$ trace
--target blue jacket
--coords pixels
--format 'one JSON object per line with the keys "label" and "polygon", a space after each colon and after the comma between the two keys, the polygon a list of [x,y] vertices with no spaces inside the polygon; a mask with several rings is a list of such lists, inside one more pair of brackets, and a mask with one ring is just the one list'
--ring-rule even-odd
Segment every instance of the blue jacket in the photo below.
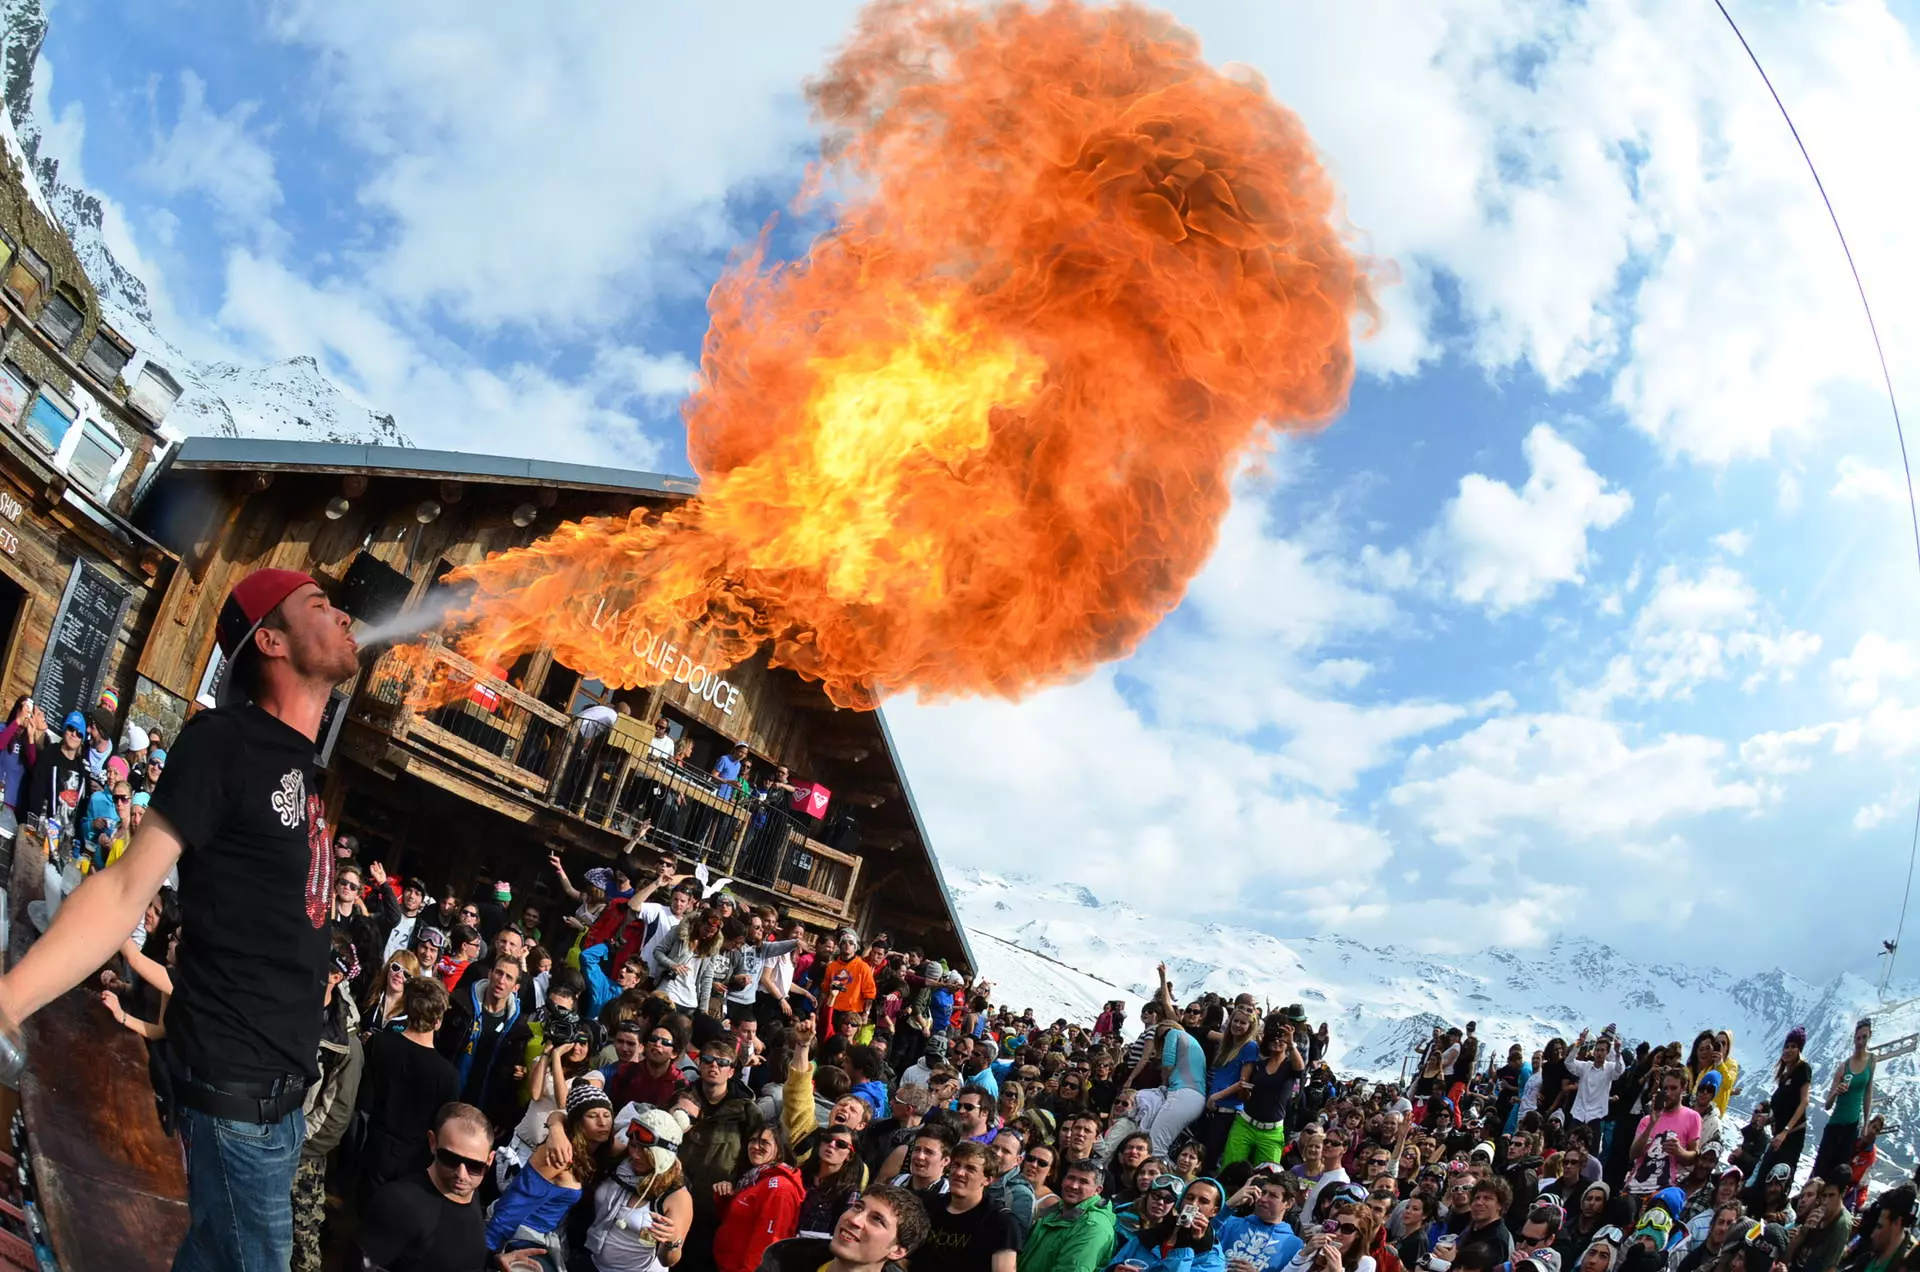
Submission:
{"label": "blue jacket", "polygon": [[1244,1259],[1263,1269],[1280,1269],[1285,1267],[1303,1247],[1303,1241],[1285,1221],[1269,1226],[1252,1216],[1228,1216],[1218,1226],[1216,1246],[1223,1260]]}
{"label": "blue jacket", "polygon": [[1189,1248],[1177,1248],[1163,1258],[1157,1247],[1151,1248],[1142,1245],[1137,1234],[1128,1234],[1109,1263],[1109,1269],[1125,1262],[1143,1264],[1148,1272],[1225,1272],[1225,1260],[1217,1241],[1205,1252],[1197,1252]]}
{"label": "blue jacket", "polygon": [[559,1231],[571,1207],[580,1200],[582,1194],[579,1188],[567,1188],[547,1180],[531,1167],[525,1167],[518,1172],[494,1205],[486,1227],[486,1239],[489,1250],[499,1252],[521,1226],[543,1235]]}
{"label": "blue jacket", "polygon": [[609,953],[609,947],[603,943],[580,950],[580,968],[586,983],[586,1002],[580,1014],[583,1020],[593,1021],[599,1019],[602,1009],[620,993],[619,987],[607,977],[605,970],[605,963]]}

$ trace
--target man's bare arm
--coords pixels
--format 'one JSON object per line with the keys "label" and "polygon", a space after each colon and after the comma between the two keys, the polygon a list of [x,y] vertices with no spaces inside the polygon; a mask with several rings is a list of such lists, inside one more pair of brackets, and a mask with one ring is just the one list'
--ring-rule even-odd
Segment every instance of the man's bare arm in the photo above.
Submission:
{"label": "man's bare arm", "polygon": [[123,857],[113,865],[90,876],[61,905],[52,926],[0,980],[0,1007],[18,1023],[93,974],[119,950],[180,857],[183,845],[177,833],[158,811],[150,808]]}

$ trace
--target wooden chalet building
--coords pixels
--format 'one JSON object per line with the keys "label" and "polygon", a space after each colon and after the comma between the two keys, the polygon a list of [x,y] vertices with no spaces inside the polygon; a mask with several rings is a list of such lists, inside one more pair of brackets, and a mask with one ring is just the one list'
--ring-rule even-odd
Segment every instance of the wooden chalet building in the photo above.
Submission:
{"label": "wooden chalet building", "polygon": [[55,726],[67,711],[93,706],[103,688],[125,693],[137,654],[175,562],[171,553],[135,528],[128,515],[156,463],[173,445],[161,427],[181,388],[172,375],[103,321],[98,297],[67,240],[24,181],[19,155],[0,151],[0,398],[0,699],[3,712],[23,693],[33,694]]}
{"label": "wooden chalet building", "polygon": [[[836,708],[814,684],[759,659],[726,672],[728,691],[695,693],[682,682],[619,692],[541,650],[489,675],[434,641],[431,655],[477,681],[465,698],[425,713],[408,708],[406,671],[389,652],[340,692],[320,744],[330,819],[391,870],[462,891],[490,877],[511,881],[517,898],[544,891],[546,918],[557,904],[546,853],[610,858],[632,839],[733,880],[736,892],[768,900],[819,927],[850,924],[969,967],[973,964],[882,715]],[[138,659],[138,717],[165,719],[211,688],[219,669],[213,626],[221,598],[249,570],[269,565],[310,571],[358,621],[370,624],[435,600],[451,571],[583,517],[656,513],[690,496],[693,482],[652,473],[395,447],[191,437],[143,493],[138,523],[181,558]],[[709,778],[714,759],[742,740],[760,775],[785,765],[795,786],[826,788],[824,802],[778,798],[740,803]]]}

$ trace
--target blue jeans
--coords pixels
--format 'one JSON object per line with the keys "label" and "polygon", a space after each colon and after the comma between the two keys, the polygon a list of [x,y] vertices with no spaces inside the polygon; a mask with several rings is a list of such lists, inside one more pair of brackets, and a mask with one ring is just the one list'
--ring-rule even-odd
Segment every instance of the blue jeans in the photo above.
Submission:
{"label": "blue jeans", "polygon": [[179,1125],[187,1159],[189,1230],[174,1258],[171,1272],[287,1272],[293,1249],[291,1192],[306,1131],[303,1113],[298,1107],[275,1124],[261,1125],[232,1121],[184,1108],[179,1112]]}

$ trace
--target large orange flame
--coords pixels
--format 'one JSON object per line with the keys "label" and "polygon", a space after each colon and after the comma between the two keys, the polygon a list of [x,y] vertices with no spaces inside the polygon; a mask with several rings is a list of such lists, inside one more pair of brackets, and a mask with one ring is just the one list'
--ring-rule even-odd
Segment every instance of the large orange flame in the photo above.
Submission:
{"label": "large orange flame", "polygon": [[654,684],[672,675],[683,647],[715,673],[770,644],[772,661],[819,680],[838,704],[868,706],[889,693],[1020,695],[1129,652],[1175,604],[1211,550],[1236,463],[1273,430],[1319,425],[1343,407],[1351,381],[1350,320],[1370,308],[1364,274],[1335,225],[1335,194],[1300,123],[1252,75],[1209,68],[1192,33],[1143,8],[883,0],[864,11],[857,34],[809,94],[826,136],[807,198],[838,196],[837,219],[800,262],[769,264],[759,252],[730,269],[712,291],[701,383],[684,410],[701,496],[659,518],[577,523],[464,572],[478,588],[460,648],[481,665],[502,666],[536,645],[614,685]]}

